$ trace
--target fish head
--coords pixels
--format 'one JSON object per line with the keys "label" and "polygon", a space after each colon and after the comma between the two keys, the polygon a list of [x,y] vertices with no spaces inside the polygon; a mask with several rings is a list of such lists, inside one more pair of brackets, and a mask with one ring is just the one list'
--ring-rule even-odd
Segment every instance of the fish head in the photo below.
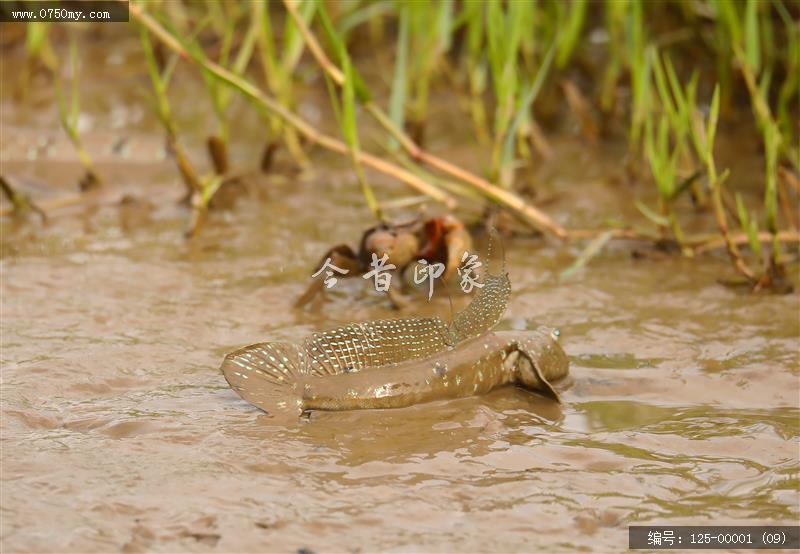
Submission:
{"label": "fish head", "polygon": [[569,360],[559,341],[561,334],[559,329],[540,325],[536,330],[496,332],[509,345],[508,355],[505,361],[506,366],[514,372],[515,380],[520,386],[541,392],[558,400],[558,395],[550,383],[566,376],[569,368]]}

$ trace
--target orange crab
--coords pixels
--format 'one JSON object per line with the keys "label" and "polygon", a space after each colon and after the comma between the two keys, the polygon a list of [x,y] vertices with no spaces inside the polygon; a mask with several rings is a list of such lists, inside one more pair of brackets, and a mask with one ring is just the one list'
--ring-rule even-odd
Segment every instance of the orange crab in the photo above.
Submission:
{"label": "orange crab", "polygon": [[[388,255],[387,263],[397,267],[391,273],[402,277],[406,269],[419,260],[426,260],[429,264],[442,263],[446,266],[442,276],[445,281],[456,272],[465,251],[472,247],[472,239],[464,224],[454,216],[445,214],[425,219],[417,218],[409,221],[394,223],[383,222],[378,225],[368,229],[363,233],[357,253],[348,244],[340,244],[333,247],[326,252],[315,267],[315,274],[319,273],[329,259],[331,264],[348,272],[344,277],[360,276],[369,271],[373,253],[379,258]],[[325,290],[322,277],[317,277],[295,303],[295,307],[302,307],[310,302]],[[390,300],[396,309],[405,305],[406,301],[400,293],[390,287],[387,292]]]}

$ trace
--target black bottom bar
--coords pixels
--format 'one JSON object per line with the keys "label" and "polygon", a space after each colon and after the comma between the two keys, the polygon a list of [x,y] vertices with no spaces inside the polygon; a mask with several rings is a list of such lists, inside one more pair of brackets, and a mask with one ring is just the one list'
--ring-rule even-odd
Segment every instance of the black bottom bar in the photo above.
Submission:
{"label": "black bottom bar", "polygon": [[629,526],[629,549],[646,549],[650,550],[679,549],[800,549],[800,526]]}

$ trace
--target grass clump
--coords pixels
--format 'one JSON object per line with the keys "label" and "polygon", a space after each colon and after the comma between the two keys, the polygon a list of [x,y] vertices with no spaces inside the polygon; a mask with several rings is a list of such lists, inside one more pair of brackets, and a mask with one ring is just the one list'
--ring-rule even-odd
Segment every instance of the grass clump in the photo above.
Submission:
{"label": "grass clump", "polygon": [[[386,216],[368,174],[371,169],[400,180],[418,193],[453,208],[459,200],[474,202],[476,197],[503,208],[534,229],[562,240],[589,240],[579,268],[617,237],[673,245],[686,257],[715,248],[725,249],[734,269],[754,288],[768,288],[779,282],[793,254],[784,245],[798,243],[796,209],[800,163],[800,15],[795,4],[779,0],[711,0],[692,2],[642,2],[622,0],[603,2],[404,0],[333,2],[326,0],[251,1],[247,2],[207,2],[131,3],[131,17],[142,26],[142,48],[153,88],[155,110],[165,130],[197,219],[230,173],[230,107],[237,94],[250,102],[265,122],[266,146],[260,166],[268,171],[275,151],[283,147],[297,164],[309,163],[307,145],[312,144],[349,157],[367,206],[377,220]],[[610,228],[566,229],[521,193],[518,176],[551,151],[546,135],[562,132],[566,114],[577,115],[586,146],[593,149],[601,139],[627,141],[627,177],[638,190],[637,197],[654,196],[655,202],[632,201],[651,226],[645,230],[628,221]],[[215,116],[215,131],[207,138],[214,174],[199,178],[180,143],[166,93],[176,64],[182,59],[200,69]],[[432,91],[463,99],[464,115],[471,119],[477,144],[485,146],[478,173],[452,163],[425,147]],[[726,170],[720,171],[714,149],[720,126],[747,109],[760,139],[764,169],[756,205]],[[299,69],[326,81],[340,139],[323,133],[297,114]],[[366,152],[363,131],[365,114],[378,122],[387,156]],[[382,74],[387,93],[386,109],[381,106],[380,79],[367,85],[360,72],[369,62],[383,64],[390,59],[394,65]],[[29,56],[45,57],[49,27],[37,27],[28,37]],[[68,111],[60,93],[63,125],[81,153],[73,108]],[[158,63],[150,36],[173,54],[167,64]],[[692,234],[686,230],[705,220],[717,228],[714,234]]]}
{"label": "grass clump", "polygon": [[[61,76],[57,73],[55,78],[56,92],[58,102],[60,122],[77,152],[80,162],[84,169],[85,173],[79,184],[82,191],[87,191],[99,187],[101,182],[90,156],[82,144],[78,127],[80,114],[80,94],[78,72],[79,67],[77,48],[74,36],[70,36],[69,45],[69,65],[71,73],[71,88],[69,106],[66,96]],[[36,42],[43,43],[46,39],[40,38]]]}

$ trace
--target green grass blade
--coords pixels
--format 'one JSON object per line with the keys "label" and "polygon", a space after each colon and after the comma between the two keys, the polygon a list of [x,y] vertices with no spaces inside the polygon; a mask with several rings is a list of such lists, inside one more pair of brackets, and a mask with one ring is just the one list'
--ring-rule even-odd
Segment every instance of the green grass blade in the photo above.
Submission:
{"label": "green grass blade", "polygon": [[252,57],[257,39],[258,31],[258,21],[253,21],[248,29],[242,44],[235,58],[232,68],[233,72],[239,75],[243,74]]}
{"label": "green grass blade", "polygon": [[[667,78],[665,74],[664,64],[656,49],[651,50],[652,58],[652,68],[657,91],[662,106],[668,116],[674,128],[678,126],[678,113],[679,109],[676,105],[667,83]],[[667,60],[665,55],[664,60]]]}
{"label": "green grass blade", "polygon": [[719,114],[720,102],[720,88],[718,84],[715,87],[712,99],[706,133],[705,155],[707,159],[713,158],[713,150]]}
{"label": "green grass blade", "polygon": [[[332,23],[323,5],[320,5],[317,14],[327,38],[335,50],[337,59],[338,59],[343,68],[345,58],[349,57],[343,38],[336,29]],[[371,101],[371,95],[365,83],[359,74],[351,64],[351,68],[353,80],[353,85],[356,97],[360,103],[365,103]]]}
{"label": "green grass blade", "polygon": [[693,182],[697,179],[702,175],[702,171],[699,168],[681,182],[675,189],[671,198],[669,199],[673,200],[677,199],[682,193],[689,189]]}
{"label": "green grass blade", "polygon": [[345,80],[343,85],[342,97],[341,127],[343,136],[351,151],[351,156],[355,172],[367,205],[378,220],[383,219],[382,212],[371,186],[367,180],[357,156],[360,147],[358,137],[356,113],[357,108],[356,91],[356,75],[349,56],[345,50],[342,61]]}
{"label": "green grass blade", "polygon": [[512,123],[506,134],[501,165],[509,164],[513,155],[513,148],[516,132],[525,117],[529,115],[531,107],[542,87],[552,64],[558,41],[554,40],[547,52],[540,65],[534,79],[523,96],[512,122]]}
{"label": "green grass blade", "polygon": [[[404,126],[405,116],[405,107],[407,91],[407,65],[409,16],[406,6],[400,7],[400,19],[398,35],[398,40],[394,74],[390,99],[389,112],[390,118],[397,128],[401,130]],[[390,150],[395,150],[399,147],[399,143],[394,138],[390,138],[389,145]]]}
{"label": "green grass blade", "polygon": [[358,148],[358,139],[356,117],[356,105],[354,81],[352,64],[350,60],[349,56],[345,55],[343,62],[345,78],[342,95],[342,133],[348,145],[352,148]]}
{"label": "green grass blade", "polygon": [[76,40],[72,34],[69,41],[70,64],[72,87],[71,109],[69,114],[70,126],[76,128],[77,126],[79,115],[79,99],[78,56]]}
{"label": "green grass blade", "polygon": [[640,212],[649,220],[658,225],[664,227],[669,226],[669,219],[655,212],[651,209],[645,204],[637,200],[636,199],[635,205]]}
{"label": "green grass blade", "polygon": [[351,11],[345,15],[339,20],[336,28],[341,37],[347,37],[351,31],[360,25],[374,18],[378,17],[387,16],[399,8],[397,4],[394,0],[381,0],[376,2],[365,4]]}
{"label": "green grass blade", "polygon": [[761,257],[762,253],[761,243],[758,237],[759,230],[757,221],[755,218],[751,218],[750,223],[747,230],[748,236],[748,241],[750,246],[752,250],[757,256],[757,257]]}
{"label": "green grass blade", "polygon": [[38,58],[42,51],[47,41],[49,23],[43,22],[30,22],[26,24],[26,49],[30,58]]}
{"label": "green grass blade", "polygon": [[766,158],[765,194],[766,222],[766,226],[769,231],[774,234],[777,232],[777,192],[776,181],[777,163],[780,135],[776,125],[773,121],[769,121],[763,132]]}
{"label": "green grass blade", "polygon": [[[573,0],[569,5],[569,12],[567,16],[566,26],[562,32],[562,37],[559,42],[559,46],[557,60],[557,67],[561,68],[565,67],[571,56],[578,42],[586,17],[588,2],[587,0]],[[563,6],[563,4],[558,5]]]}
{"label": "green grass blade", "polygon": [[559,274],[559,277],[562,281],[570,277],[583,267],[593,258],[599,254],[614,235],[615,230],[608,230],[592,240],[573,263]]}
{"label": "green grass blade", "polygon": [[761,61],[758,14],[758,0],[747,0],[745,10],[745,25],[744,29],[745,47],[745,56],[748,64],[754,73],[758,73]]}
{"label": "green grass blade", "polygon": [[740,226],[746,233],[749,228],[749,220],[748,215],[741,196],[739,192],[735,192],[735,198],[737,213],[739,220]]}
{"label": "green grass blade", "polygon": [[254,2],[252,6],[253,12],[252,17],[258,19],[259,25],[258,45],[259,49],[259,55],[266,82],[273,94],[278,90],[279,75],[282,71],[282,67],[278,62],[276,53],[269,6],[265,0],[258,2]]}
{"label": "green grass blade", "polygon": [[341,131],[342,125],[341,101],[338,96],[337,90],[336,86],[328,75],[324,74],[326,86],[336,122]]}
{"label": "green grass blade", "polygon": [[[302,35],[291,17],[286,18],[284,33],[282,66],[287,75],[291,75],[297,64],[303,51],[304,41]],[[318,5],[318,0],[304,0],[300,6],[299,12],[302,20],[308,23],[314,15]]]}
{"label": "green grass blade", "polygon": [[454,0],[440,0],[438,6],[439,10],[437,16],[437,22],[436,29],[437,41],[436,50],[440,55],[449,51],[452,43],[452,30],[454,26],[453,16],[454,8]]}

